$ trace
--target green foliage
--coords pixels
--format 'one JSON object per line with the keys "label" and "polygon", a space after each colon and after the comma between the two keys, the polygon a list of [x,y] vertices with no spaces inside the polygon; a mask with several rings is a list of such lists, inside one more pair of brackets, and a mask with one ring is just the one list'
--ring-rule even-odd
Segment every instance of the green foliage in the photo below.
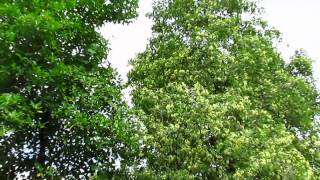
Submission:
{"label": "green foliage", "polygon": [[136,176],[143,179],[213,179],[319,179],[319,125],[316,119],[319,115],[319,96],[313,83],[310,59],[301,52],[297,52],[290,64],[286,64],[272,44],[281,36],[278,31],[271,28],[259,17],[260,9],[254,1],[240,0],[213,1],[209,0],[160,0],[155,3],[151,17],[155,23],[153,27],[153,37],[150,41],[147,50],[132,60],[133,69],[129,74],[129,82],[133,89],[133,101],[138,117],[144,125],[140,132],[143,142],[141,160],[147,160],[146,166],[137,171]]}
{"label": "green foliage", "polygon": [[312,78],[312,62],[311,60],[306,54],[303,50],[299,50],[301,51],[296,51],[294,56],[292,57],[291,61],[287,67],[289,71],[292,75],[299,76],[307,78]]}
{"label": "green foliage", "polygon": [[[14,94],[7,93],[3,93],[0,97],[0,117],[1,121],[0,128],[1,128],[0,133],[0,137],[6,136],[5,135],[5,134],[11,131],[19,130],[20,129],[31,124],[32,123],[32,119],[31,118],[33,115],[33,110],[37,110],[37,105],[33,104],[32,103],[33,107],[29,107],[21,96]],[[11,129],[6,129],[8,128],[13,128]]]}
{"label": "green foliage", "polygon": [[[135,138],[128,116],[127,108],[121,97],[121,86],[112,67],[101,67],[101,63],[107,55],[107,41],[95,30],[106,22],[127,23],[136,16],[137,0],[124,0],[110,1],[98,0],[94,1],[84,0],[29,0],[1,0],[0,5],[0,127],[0,179],[11,179],[23,172],[30,172],[30,178],[64,177],[70,179],[87,178],[95,172],[101,170],[112,173],[116,176],[126,171],[126,167],[136,145]],[[116,170],[113,164],[117,158],[123,158],[121,165],[121,170]]]}

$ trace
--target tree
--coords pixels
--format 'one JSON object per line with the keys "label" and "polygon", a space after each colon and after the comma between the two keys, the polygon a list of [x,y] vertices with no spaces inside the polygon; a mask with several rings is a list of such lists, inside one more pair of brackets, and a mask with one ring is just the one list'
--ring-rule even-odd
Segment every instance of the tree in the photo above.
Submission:
{"label": "tree", "polygon": [[[126,165],[134,149],[135,144],[133,130],[128,119],[126,120],[127,108],[121,97],[121,85],[114,70],[110,67],[102,67],[102,63],[107,54],[107,41],[95,30],[106,22],[129,23],[132,18],[136,17],[137,0],[113,0],[109,1],[99,0],[94,1],[88,0],[43,0],[2,0],[0,6],[0,128],[0,179],[12,179],[24,173],[30,174],[26,178],[64,177],[68,179],[87,178],[100,170],[111,176],[119,175],[127,170]],[[114,163],[121,160],[121,168],[117,170]]]}
{"label": "tree", "polygon": [[320,155],[319,126],[317,119],[319,115],[319,96],[314,84],[310,59],[303,52],[298,51],[289,65],[285,62],[273,45],[280,38],[280,33],[260,18],[261,10],[255,1],[243,0],[157,0],[151,16],[154,22],[153,35],[146,50],[131,61],[133,68],[129,75],[129,83],[132,87],[133,103],[137,112],[137,116],[142,122],[145,128],[140,131],[143,142],[141,160],[146,160],[146,166],[136,173],[138,177],[144,177],[182,179],[192,179],[196,178],[207,179],[251,178],[256,179],[310,179],[320,177],[319,170]]}

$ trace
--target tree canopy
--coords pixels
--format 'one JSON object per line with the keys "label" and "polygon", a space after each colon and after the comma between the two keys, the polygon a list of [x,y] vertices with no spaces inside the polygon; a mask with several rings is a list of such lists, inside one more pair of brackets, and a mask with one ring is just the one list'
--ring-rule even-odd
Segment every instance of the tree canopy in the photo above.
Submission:
{"label": "tree canopy", "polygon": [[320,175],[320,97],[313,78],[312,61],[304,50],[298,50],[288,62],[280,55],[275,45],[281,38],[281,33],[267,24],[261,17],[263,10],[255,0],[154,0],[153,12],[149,14],[154,23],[152,36],[145,51],[137,55],[131,62],[133,67],[128,76],[128,85],[132,90],[132,109],[124,102],[121,91],[125,88],[111,65],[103,66],[109,51],[107,41],[96,30],[106,23],[130,23],[137,15],[138,0],[4,0],[0,1],[0,179],[24,178],[29,179],[107,179],[318,179]]}
{"label": "tree canopy", "polygon": [[319,98],[312,75],[312,62],[303,51],[297,51],[289,64],[285,62],[273,44],[281,38],[280,33],[265,22],[260,15],[262,10],[255,1],[243,0],[159,0],[154,3],[154,10],[150,15],[154,22],[153,35],[146,50],[131,61],[133,68],[129,75],[129,83],[133,89],[133,102],[137,115],[144,125],[141,134],[143,141],[141,159],[146,161],[146,166],[137,173],[139,177],[146,177],[170,179],[211,179],[215,178],[222,179],[264,178],[277,179],[316,179],[319,175],[320,152],[319,129]]}
{"label": "tree canopy", "polygon": [[[127,107],[120,96],[122,87],[115,71],[110,67],[102,67],[102,63],[107,55],[108,50],[107,41],[95,30],[106,22],[127,23],[136,16],[137,0],[113,0],[109,1],[99,0],[42,0],[0,0],[0,7],[0,148],[0,179],[12,179],[27,172],[29,178],[63,177],[70,179],[88,178],[98,171],[103,171],[111,176],[119,175],[121,170],[125,170],[126,160],[130,159],[134,147],[133,132],[130,124],[127,120]],[[120,170],[116,169],[115,165],[116,159],[123,159]]]}

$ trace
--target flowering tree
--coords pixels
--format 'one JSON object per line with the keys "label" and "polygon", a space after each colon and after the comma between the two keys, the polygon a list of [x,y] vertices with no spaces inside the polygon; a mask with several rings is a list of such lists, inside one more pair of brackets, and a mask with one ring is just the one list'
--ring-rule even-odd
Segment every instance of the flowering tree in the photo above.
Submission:
{"label": "flowering tree", "polygon": [[311,61],[303,51],[297,51],[290,64],[286,64],[272,43],[279,40],[280,33],[266,24],[260,17],[260,9],[254,1],[242,0],[160,0],[154,4],[154,10],[151,15],[154,22],[153,35],[145,52],[138,55],[132,62],[133,68],[129,75],[129,82],[133,89],[133,103],[144,126],[141,132],[143,139],[143,152],[140,158],[147,160],[146,166],[136,173],[138,177],[144,177],[182,179],[244,178],[299,179],[310,179],[319,177],[320,150],[319,129],[316,119],[319,114],[318,93],[313,82]]}

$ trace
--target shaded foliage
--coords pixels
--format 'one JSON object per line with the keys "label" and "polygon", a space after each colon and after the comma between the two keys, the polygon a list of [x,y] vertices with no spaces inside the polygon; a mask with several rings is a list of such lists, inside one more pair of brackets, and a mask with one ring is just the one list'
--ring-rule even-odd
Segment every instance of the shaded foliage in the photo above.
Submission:
{"label": "shaded foliage", "polygon": [[[126,169],[126,161],[130,159],[135,145],[133,130],[127,118],[127,108],[121,97],[121,86],[116,74],[111,67],[102,67],[101,64],[107,55],[107,41],[95,30],[106,22],[127,23],[136,16],[137,0],[113,0],[109,1],[99,0],[95,1],[83,0],[43,0],[0,0],[0,126],[1,130],[0,135],[0,179],[10,179],[17,177],[19,173],[28,172],[30,178],[64,177],[68,179],[87,178],[98,171],[107,172],[113,176],[123,173]],[[117,170],[114,164],[119,157],[123,158],[121,170]]]}

